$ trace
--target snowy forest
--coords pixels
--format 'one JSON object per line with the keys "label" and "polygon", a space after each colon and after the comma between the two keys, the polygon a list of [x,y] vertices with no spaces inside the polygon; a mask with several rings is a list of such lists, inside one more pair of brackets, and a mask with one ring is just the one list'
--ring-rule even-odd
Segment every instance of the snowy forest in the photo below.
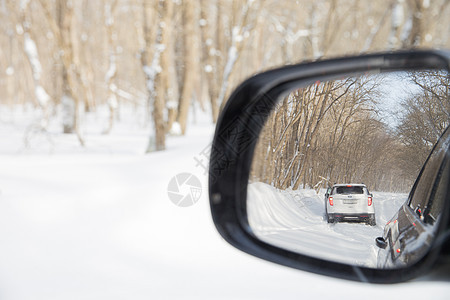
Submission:
{"label": "snowy forest", "polygon": [[270,184],[280,189],[306,187],[322,188],[337,183],[366,183],[370,189],[388,192],[408,192],[412,186],[432,148],[444,131],[450,124],[450,77],[448,71],[436,70],[365,75],[332,81],[318,83],[293,91],[278,104],[265,125],[257,145],[256,152],[252,167],[252,179]]}
{"label": "snowy forest", "polygon": [[109,116],[101,126],[103,134],[108,135],[120,120],[122,109],[131,107],[144,113],[146,117],[142,125],[148,129],[149,140],[146,152],[165,149],[167,135],[185,135],[189,118],[195,118],[195,110],[207,111],[213,124],[231,91],[240,81],[254,74],[273,67],[307,60],[392,49],[438,47],[449,48],[450,6],[447,0],[390,0],[362,2],[355,0],[321,0],[315,1],[231,0],[197,1],[175,0],[108,0],[104,1],[36,0],[0,0],[0,24],[3,32],[0,36],[0,105],[3,109],[27,109],[39,114],[39,120],[30,125],[24,137],[24,143],[32,135],[44,135],[49,132],[75,135],[82,147],[88,138],[83,126],[85,117],[105,110]]}

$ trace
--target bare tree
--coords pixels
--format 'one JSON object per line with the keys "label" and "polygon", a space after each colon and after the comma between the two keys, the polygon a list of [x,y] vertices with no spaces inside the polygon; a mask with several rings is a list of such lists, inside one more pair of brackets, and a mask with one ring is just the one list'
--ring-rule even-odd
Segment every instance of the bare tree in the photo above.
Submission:
{"label": "bare tree", "polygon": [[177,122],[180,124],[182,134],[185,134],[186,130],[189,107],[194,93],[194,88],[199,72],[197,55],[198,57],[198,45],[196,33],[196,29],[198,17],[197,18],[195,1],[183,1],[184,39],[184,49],[185,53],[184,58],[184,67],[185,65],[183,80],[182,89],[179,101]]}
{"label": "bare tree", "polygon": [[116,110],[118,106],[118,101],[115,91],[116,93],[117,88],[114,82],[117,72],[116,35],[114,31],[114,17],[117,6],[117,0],[115,0],[111,3],[105,4],[104,16],[104,20],[107,33],[108,62],[108,69],[105,75],[105,82],[107,89],[107,104],[110,112],[108,128],[103,133],[110,133],[113,127],[115,115]]}
{"label": "bare tree", "polygon": [[397,133],[400,141],[403,146],[401,153],[399,157],[403,163],[401,168],[405,174],[417,174],[425,161],[432,148],[445,129],[450,125],[450,94],[449,89],[450,79],[447,71],[425,71],[418,73],[410,73],[410,81],[419,87],[419,92],[412,93],[402,104],[403,113],[399,117],[399,124],[397,127]]}
{"label": "bare tree", "polygon": [[56,39],[56,43],[59,50],[57,52],[62,64],[62,95],[61,102],[63,109],[63,133],[71,133],[75,132],[81,145],[84,145],[84,141],[81,135],[79,125],[79,100],[76,91],[77,81],[80,77],[78,67],[75,63],[74,52],[74,44],[76,41],[72,39],[73,13],[73,4],[66,0],[58,0],[56,3],[56,17],[54,17],[47,2],[39,0],[39,2],[44,11],[46,21],[53,35]]}
{"label": "bare tree", "polygon": [[141,60],[142,66],[146,79],[147,105],[148,115],[151,115],[153,119],[153,126],[152,131],[150,134],[149,141],[146,152],[165,150],[165,129],[163,128],[163,103],[161,103],[161,97],[157,97],[158,93],[156,89],[157,85],[156,83],[158,75],[161,71],[160,64],[160,56],[165,47],[162,43],[162,36],[163,26],[161,20],[159,19],[156,28],[156,32],[151,31],[154,24],[152,22],[152,18],[159,18],[164,13],[164,3],[157,0],[154,8],[148,1],[143,1],[144,42],[144,46],[141,52]]}

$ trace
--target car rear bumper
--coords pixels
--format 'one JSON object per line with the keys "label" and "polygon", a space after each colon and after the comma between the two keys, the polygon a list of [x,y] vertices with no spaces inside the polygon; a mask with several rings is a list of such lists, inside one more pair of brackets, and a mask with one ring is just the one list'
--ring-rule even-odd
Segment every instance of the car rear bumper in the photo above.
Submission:
{"label": "car rear bumper", "polygon": [[341,221],[350,221],[363,222],[367,222],[373,219],[374,219],[375,215],[372,213],[352,214],[332,213],[331,213],[327,216],[331,219],[333,219],[338,222]]}

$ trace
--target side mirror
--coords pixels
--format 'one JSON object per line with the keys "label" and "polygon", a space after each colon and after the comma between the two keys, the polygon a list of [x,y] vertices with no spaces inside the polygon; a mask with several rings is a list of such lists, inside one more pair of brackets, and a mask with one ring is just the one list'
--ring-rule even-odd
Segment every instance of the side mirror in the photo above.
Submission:
{"label": "side mirror", "polygon": [[383,237],[377,237],[375,240],[376,244],[379,248],[384,249],[387,247],[387,243]]}
{"label": "side mirror", "polygon": [[[259,74],[245,81],[232,93],[218,121],[210,156],[209,193],[212,216],[218,232],[233,246],[252,255],[283,265],[315,273],[358,281],[384,283],[400,282],[421,276],[432,270],[441,253],[442,244],[448,241],[449,211],[449,166],[449,138],[439,138],[450,124],[448,108],[448,96],[450,53],[442,51],[408,51],[348,57],[289,66]],[[323,177],[353,191],[347,194],[339,192],[323,206],[323,197],[319,196]],[[383,228],[374,224],[383,224],[395,214],[399,217],[393,220],[396,230],[389,231],[390,237],[382,236]],[[393,121],[388,111],[394,107],[403,107],[404,119]],[[360,195],[361,187],[351,186],[356,182],[363,182],[370,186],[375,196]],[[423,205],[428,221],[414,213],[413,205],[425,200]],[[431,112],[437,125],[430,128],[428,120],[419,119]],[[415,120],[427,124],[420,133],[416,128]],[[404,127],[391,128],[389,124],[404,122]],[[439,160],[426,159],[431,150]],[[378,254],[371,250],[376,236]],[[435,140],[420,139],[421,133]],[[422,110],[424,115],[412,115]],[[378,261],[390,261],[381,266]]]}

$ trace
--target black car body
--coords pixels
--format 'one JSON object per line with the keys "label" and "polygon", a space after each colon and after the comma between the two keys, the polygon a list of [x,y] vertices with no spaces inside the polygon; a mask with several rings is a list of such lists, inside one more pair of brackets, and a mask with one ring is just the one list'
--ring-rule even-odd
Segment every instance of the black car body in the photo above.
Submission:
{"label": "black car body", "polygon": [[450,139],[450,130],[448,127],[434,148],[442,150],[438,151],[433,151],[427,160],[411,192],[407,201],[399,210],[391,220],[386,224],[383,236],[376,239],[377,246],[381,248],[379,251],[377,264],[379,268],[398,268],[403,267],[420,259],[424,256],[435,238],[436,229],[440,219],[446,191],[449,185],[449,177],[450,159],[449,155]]}

